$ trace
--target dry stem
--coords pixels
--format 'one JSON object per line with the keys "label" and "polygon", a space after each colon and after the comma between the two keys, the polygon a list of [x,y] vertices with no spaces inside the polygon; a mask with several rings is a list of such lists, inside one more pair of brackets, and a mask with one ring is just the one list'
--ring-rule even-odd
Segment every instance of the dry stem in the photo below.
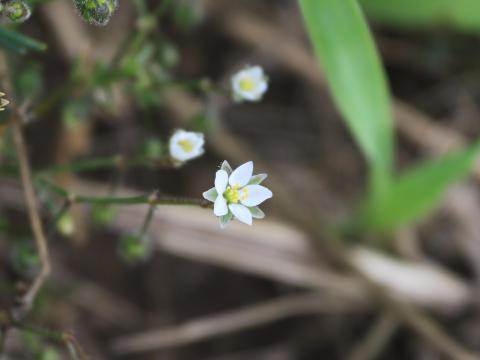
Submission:
{"label": "dry stem", "polygon": [[[50,272],[50,265],[47,241],[37,206],[37,201],[33,185],[27,150],[22,130],[22,115],[12,98],[10,98],[10,107],[11,115],[9,123],[10,123],[19,166],[21,182],[31,227],[33,234],[38,255],[40,259],[41,269],[25,294],[21,298],[20,316],[24,315],[30,308],[37,294]],[[0,54],[0,75],[2,90],[6,91],[9,96],[13,95],[12,91],[8,78],[8,71],[6,59],[4,54]]]}

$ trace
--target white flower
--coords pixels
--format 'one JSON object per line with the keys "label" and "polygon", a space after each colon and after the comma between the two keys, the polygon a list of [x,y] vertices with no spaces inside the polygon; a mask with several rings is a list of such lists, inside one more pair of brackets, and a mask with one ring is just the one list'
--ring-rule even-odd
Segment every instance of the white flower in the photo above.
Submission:
{"label": "white flower", "polygon": [[169,144],[169,149],[170,155],[175,161],[180,162],[184,162],[190,160],[199,156],[203,154],[204,150],[204,134],[195,132],[190,132],[183,130],[177,130],[170,139]]}
{"label": "white flower", "polygon": [[234,100],[239,101],[245,100],[250,101],[259,101],[268,88],[268,80],[261,66],[254,66],[241,70],[232,77],[231,82]]}
{"label": "white flower", "polygon": [[224,161],[220,170],[216,171],[215,182],[215,186],[202,194],[205,199],[214,203],[214,214],[219,218],[222,229],[234,217],[241,222],[252,226],[252,218],[262,219],[265,215],[258,205],[272,197],[272,192],[267,188],[259,184],[268,177],[265,173],[252,176],[253,170],[253,162],[250,161],[240,166],[233,171],[227,161]]}

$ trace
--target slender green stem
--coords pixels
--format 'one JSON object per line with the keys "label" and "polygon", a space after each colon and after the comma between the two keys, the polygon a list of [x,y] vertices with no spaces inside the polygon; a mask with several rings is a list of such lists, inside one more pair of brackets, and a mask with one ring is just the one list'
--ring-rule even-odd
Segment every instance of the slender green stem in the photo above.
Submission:
{"label": "slender green stem", "polygon": [[152,159],[142,156],[130,158],[125,158],[120,155],[116,155],[110,157],[91,159],[77,161],[64,164],[56,165],[38,171],[36,174],[38,176],[62,173],[67,172],[80,172],[104,169],[124,169],[136,166],[152,166],[166,168],[172,167],[173,163],[168,156],[157,159]]}
{"label": "slender green stem", "polygon": [[162,17],[173,4],[173,1],[171,0],[163,0],[157,7],[154,11],[155,16],[158,17]]}
{"label": "slender green stem", "polygon": [[61,343],[65,345],[69,353],[72,360],[77,360],[86,358],[83,354],[72,335],[65,332],[59,331],[55,331],[13,321],[11,325],[22,331],[28,332],[47,339],[55,341]]}
{"label": "slender green stem", "polygon": [[195,198],[187,198],[168,196],[159,196],[152,200],[152,196],[112,197],[114,196],[99,197],[87,196],[70,193],[64,189],[44,179],[42,179],[37,182],[40,185],[54,193],[69,200],[73,204],[86,204],[109,205],[136,205],[140,204],[159,205],[179,205],[192,206],[209,207],[210,203],[206,200]]}
{"label": "slender green stem", "polygon": [[140,241],[144,242],[146,237],[145,236],[146,233],[153,218],[154,213],[156,208],[156,205],[155,204],[151,204],[148,211],[147,215],[143,224],[140,230],[139,235]]}

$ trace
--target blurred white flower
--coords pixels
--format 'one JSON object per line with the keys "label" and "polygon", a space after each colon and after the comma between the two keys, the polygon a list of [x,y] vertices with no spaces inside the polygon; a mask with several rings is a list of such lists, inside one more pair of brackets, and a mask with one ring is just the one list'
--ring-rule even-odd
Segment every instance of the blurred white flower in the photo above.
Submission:
{"label": "blurred white flower", "polygon": [[5,109],[5,108],[9,103],[9,101],[5,99],[2,98],[6,95],[4,94],[6,93],[0,92],[0,111],[6,110]]}
{"label": "blurred white flower", "polygon": [[250,161],[240,166],[233,171],[227,161],[224,161],[220,170],[216,171],[215,182],[215,186],[202,194],[205,199],[214,203],[214,214],[219,218],[221,227],[224,228],[229,221],[234,218],[245,224],[252,225],[252,218],[262,219],[265,215],[258,205],[273,196],[272,192],[267,188],[259,184],[268,177],[265,173],[252,176],[253,170],[253,162]]}
{"label": "blurred white flower", "polygon": [[175,161],[180,162],[184,162],[192,159],[202,155],[204,151],[204,136],[202,133],[194,132],[190,132],[183,130],[177,130],[170,139],[169,144],[169,149],[170,155]]}
{"label": "blurred white flower", "polygon": [[254,66],[243,69],[234,75],[231,80],[233,95],[235,101],[259,101],[268,88],[268,80],[261,66]]}

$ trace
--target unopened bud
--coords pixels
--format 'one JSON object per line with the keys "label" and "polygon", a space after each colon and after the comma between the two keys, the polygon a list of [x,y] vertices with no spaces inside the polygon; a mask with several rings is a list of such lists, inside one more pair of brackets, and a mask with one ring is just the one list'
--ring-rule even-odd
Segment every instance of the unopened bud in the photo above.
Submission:
{"label": "unopened bud", "polygon": [[31,15],[31,10],[29,6],[25,1],[21,0],[9,0],[0,5],[0,16],[10,22],[18,23],[26,21]]}
{"label": "unopened bud", "polygon": [[118,5],[118,0],[73,0],[75,6],[80,16],[87,22],[91,24],[98,25],[102,26],[107,24],[115,11]]}

